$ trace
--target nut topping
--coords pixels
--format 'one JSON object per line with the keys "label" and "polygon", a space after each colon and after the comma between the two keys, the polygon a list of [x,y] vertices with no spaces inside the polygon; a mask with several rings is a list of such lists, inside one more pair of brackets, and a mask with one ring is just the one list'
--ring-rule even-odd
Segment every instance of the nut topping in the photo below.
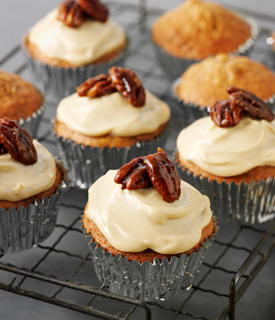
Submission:
{"label": "nut topping", "polygon": [[77,2],[73,0],[69,0],[60,4],[59,6],[57,19],[61,21],[66,25],[70,27],[75,28],[79,27],[87,18],[87,17],[86,13],[85,13]]}
{"label": "nut topping", "polygon": [[90,78],[78,87],[76,89],[78,93],[79,96],[87,96],[91,98],[94,97],[98,97],[111,94],[112,93],[116,91],[116,89],[112,86],[112,82],[109,76],[104,74],[103,74]]}
{"label": "nut topping", "polygon": [[96,20],[104,23],[107,20],[109,12],[108,11],[107,7],[98,0],[77,0],[83,11],[84,11],[91,17]]}
{"label": "nut topping", "polygon": [[122,184],[122,190],[126,189],[131,190],[135,190],[145,188],[152,186],[152,184],[147,172],[146,165],[144,164],[145,156],[141,157],[135,158],[134,159],[124,165],[118,170],[116,175],[114,181],[119,184]]}
{"label": "nut topping", "polygon": [[230,100],[239,108],[243,110],[247,113],[247,115],[253,118],[262,119],[264,119],[270,122],[274,120],[274,115],[273,113],[265,102],[252,93],[246,90],[232,86],[227,89],[227,91],[230,95]]}
{"label": "nut topping", "polygon": [[264,119],[270,122],[274,120],[274,115],[265,102],[252,93],[246,90],[232,86],[227,88],[227,92],[230,94],[229,100],[218,100],[210,109],[210,114],[211,118],[217,126],[225,128],[226,127],[234,127],[241,121],[244,116],[249,116],[253,118],[260,119]]}
{"label": "nut topping", "polygon": [[158,192],[161,196],[164,201],[171,203],[179,199],[181,192],[180,186],[181,182],[176,169],[174,165],[170,160],[165,152],[160,148],[158,148],[158,152],[147,156],[145,162],[148,174],[153,185]]}
{"label": "nut topping", "polygon": [[215,123],[218,126],[223,128],[236,126],[241,120],[243,118],[243,114],[242,110],[237,107],[229,100],[218,100],[210,109],[210,114],[211,118]]}
{"label": "nut topping", "polygon": [[117,184],[122,184],[122,189],[135,190],[149,187],[153,185],[164,201],[171,203],[179,199],[181,192],[180,186],[181,182],[175,167],[166,154],[161,148],[158,148],[158,152],[150,155],[136,158],[131,161],[120,168],[117,173],[114,180]]}
{"label": "nut topping", "polygon": [[6,118],[0,119],[0,149],[1,154],[9,153],[13,159],[26,165],[34,164],[37,160],[37,153],[35,147],[34,147],[32,138],[24,128],[17,124],[17,122]]}
{"label": "nut topping", "polygon": [[133,71],[124,68],[118,67],[113,67],[109,69],[109,74],[112,80],[113,85],[117,90],[117,91],[121,93],[123,97],[127,99],[133,106],[137,107],[141,107],[145,105],[145,91],[143,87],[141,82]]}

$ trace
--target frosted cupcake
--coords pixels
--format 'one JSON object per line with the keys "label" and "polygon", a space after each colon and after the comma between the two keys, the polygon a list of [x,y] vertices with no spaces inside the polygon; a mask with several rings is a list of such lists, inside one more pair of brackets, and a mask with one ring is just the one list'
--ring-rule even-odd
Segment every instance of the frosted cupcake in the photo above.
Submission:
{"label": "frosted cupcake", "polygon": [[157,55],[162,66],[169,77],[173,80],[177,79],[190,65],[207,57],[216,55],[220,53],[246,54],[252,45],[257,34],[258,30],[256,23],[250,18],[240,14],[231,11],[215,3],[196,0],[188,0],[176,8],[164,14],[156,21],[152,27],[152,39]]}
{"label": "frosted cupcake", "polygon": [[275,163],[275,123],[273,113],[263,101],[249,92],[232,86],[228,91],[230,95],[230,100],[217,101],[210,111],[210,117],[205,117],[196,121],[188,127],[182,130],[177,139],[177,147],[178,151],[177,158],[178,164],[181,169],[180,176],[196,187],[203,193],[208,195],[211,201],[212,209],[219,219],[226,222],[251,223],[263,222],[274,217]]}
{"label": "frosted cupcake", "polygon": [[97,0],[85,0],[77,1],[69,0],[60,4],[59,8],[55,9],[33,27],[26,36],[24,43],[25,52],[32,71],[35,78],[42,86],[43,91],[52,96],[57,101],[74,92],[75,88],[91,76],[105,72],[116,63],[122,63],[127,45],[127,39],[124,30],[108,17],[108,9]]}
{"label": "frosted cupcake", "polygon": [[134,156],[139,156],[164,144],[166,137],[164,131],[170,118],[170,110],[167,104],[161,101],[152,94],[144,89],[140,81],[131,70],[118,67],[114,67],[109,70],[109,74],[104,74],[87,80],[84,84],[77,88],[78,92],[62,100],[58,107],[54,130],[59,142],[61,153],[66,165],[70,168],[70,178],[83,188],[87,188],[96,180],[110,169],[117,168]]}
{"label": "frosted cupcake", "polygon": [[209,199],[185,182],[180,180],[174,166],[162,149],[158,149],[157,153],[133,159],[118,170],[112,170],[95,182],[89,189],[89,199],[84,212],[83,223],[97,276],[110,291],[148,301],[171,298],[191,286],[199,270],[201,264],[217,230],[211,213]]}
{"label": "frosted cupcake", "polygon": [[50,235],[53,230],[56,219],[61,197],[67,185],[62,180],[66,178],[64,168],[60,163],[56,162],[48,150],[43,147],[37,140],[32,140],[26,130],[13,121],[3,117],[0,121],[0,177],[1,181],[0,192],[0,250],[2,253],[19,251],[27,249],[43,241]]}

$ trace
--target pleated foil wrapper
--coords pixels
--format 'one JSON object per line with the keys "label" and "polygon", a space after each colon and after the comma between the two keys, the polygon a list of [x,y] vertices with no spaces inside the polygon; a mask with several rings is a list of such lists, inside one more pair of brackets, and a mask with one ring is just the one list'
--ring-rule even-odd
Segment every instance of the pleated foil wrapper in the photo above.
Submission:
{"label": "pleated foil wrapper", "polygon": [[66,167],[69,168],[69,179],[76,183],[76,186],[82,189],[87,189],[99,178],[111,169],[117,169],[134,158],[156,152],[158,147],[164,147],[167,137],[167,132],[170,128],[166,128],[162,134],[158,137],[149,141],[140,141],[130,147],[114,148],[116,147],[110,148],[104,147],[104,148],[85,146],[76,143],[69,139],[65,139],[54,134],[57,141],[61,157]]}
{"label": "pleated foil wrapper", "polygon": [[218,220],[220,225],[223,224],[241,224],[250,225],[258,223],[262,223],[272,219],[275,217],[275,179],[270,177],[266,181],[262,179],[258,182],[252,181],[249,184],[244,181],[239,185],[234,182],[227,184],[224,180],[221,184],[216,181],[211,181],[207,178],[203,178],[200,176],[196,176],[178,164],[178,171],[180,178],[193,186],[201,192],[209,197],[211,204],[211,209]]}
{"label": "pleated foil wrapper", "polygon": [[[175,81],[178,78],[193,64],[198,62],[202,60],[192,59],[184,59],[171,55],[159,46],[151,39],[151,44],[152,43],[158,60],[161,66],[165,73],[171,81]],[[257,24],[255,20],[241,13],[232,11],[236,14],[235,15],[244,20],[250,25],[251,29],[251,36],[247,39],[245,43],[239,47],[236,51],[230,53],[232,54],[239,55],[248,55],[259,33],[259,29]]]}
{"label": "pleated foil wrapper", "polygon": [[[191,102],[187,102],[179,98],[176,91],[177,88],[181,82],[181,78],[178,78],[173,84],[171,88],[171,94],[172,96],[175,100],[179,109],[181,110],[184,121],[186,124],[186,122],[191,123],[200,118],[207,116],[209,116],[209,107],[203,107],[197,104]],[[264,100],[268,105],[271,110],[275,113],[275,93],[273,96],[266,100]]]}
{"label": "pleated foil wrapper", "polygon": [[47,99],[53,102],[58,102],[64,98],[76,92],[76,87],[83,83],[89,78],[104,73],[108,73],[108,69],[115,65],[122,66],[125,59],[128,47],[128,43],[122,52],[108,62],[95,64],[92,63],[88,65],[76,68],[66,68],[51,66],[32,58],[27,49],[23,46],[23,51],[26,59],[31,71],[31,73],[40,90],[45,93]]}
{"label": "pleated foil wrapper", "polygon": [[56,165],[63,175],[63,180],[57,189],[56,193],[52,194],[50,198],[43,198],[42,201],[36,200],[34,204],[30,204],[26,209],[22,206],[17,210],[12,206],[9,211],[1,207],[0,214],[0,253],[12,253],[21,251],[32,248],[42,242],[50,236],[54,228],[61,199],[67,187],[67,179],[66,177],[67,173],[62,163],[56,160]]}
{"label": "pleated foil wrapper", "polygon": [[45,105],[46,103],[44,99],[42,106],[35,112],[30,116],[24,119],[25,118],[20,118],[17,122],[25,129],[26,129],[32,138],[35,138],[37,134],[38,129],[46,107]]}
{"label": "pleated foil wrapper", "polygon": [[181,294],[185,291],[192,287],[195,279],[200,270],[201,265],[211,245],[218,230],[215,217],[213,217],[215,221],[214,233],[202,243],[198,252],[193,252],[189,257],[183,253],[180,257],[172,257],[169,262],[167,258],[160,260],[155,258],[153,263],[146,261],[142,264],[137,261],[130,261],[125,257],[123,257],[119,254],[113,258],[111,253],[106,251],[96,243],[91,235],[87,234],[85,228],[82,229],[85,235],[90,251],[95,271],[98,278],[104,285],[106,289],[114,293],[146,301],[152,301],[165,300]]}

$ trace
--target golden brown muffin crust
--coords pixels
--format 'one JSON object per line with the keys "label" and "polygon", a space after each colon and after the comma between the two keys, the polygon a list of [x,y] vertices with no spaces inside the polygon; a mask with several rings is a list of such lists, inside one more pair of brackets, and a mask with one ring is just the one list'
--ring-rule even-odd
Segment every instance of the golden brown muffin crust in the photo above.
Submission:
{"label": "golden brown muffin crust", "polygon": [[188,0],[177,8],[162,15],[155,23],[152,28],[152,40],[170,54],[182,58],[195,59],[199,60],[218,53],[231,53],[237,50],[240,46],[244,44],[251,35],[251,28],[246,22],[228,10],[212,2],[205,2],[198,0]]}
{"label": "golden brown muffin crust", "polygon": [[221,177],[207,172],[203,170],[198,166],[194,163],[187,160],[182,160],[177,152],[176,158],[179,165],[183,170],[187,170],[193,173],[196,177],[200,176],[203,178],[208,178],[210,182],[216,180],[218,183],[222,183],[224,181],[228,184],[234,182],[237,184],[241,184],[243,180],[244,182],[249,183],[253,180],[256,182],[260,182],[260,179],[266,180],[270,177],[275,179],[275,167],[269,166],[259,166],[252,169],[245,173],[239,175],[228,177]]}
{"label": "golden brown muffin crust", "polygon": [[56,166],[56,178],[54,183],[52,187],[47,190],[42,192],[38,194],[22,200],[18,201],[12,201],[0,200],[0,209],[4,207],[8,211],[11,207],[15,207],[16,211],[20,206],[27,208],[29,204],[34,203],[36,199],[42,201],[43,198],[50,198],[52,194],[56,193],[57,188],[58,186],[61,182],[63,178],[62,174],[58,168]]}
{"label": "golden brown muffin crust", "polygon": [[[65,68],[78,68],[79,66],[74,65],[70,63],[59,59],[53,58],[48,57],[44,54],[33,44],[28,40],[28,36],[27,35],[24,42],[25,47],[34,60],[35,59],[36,59],[48,65],[53,66]],[[106,54],[94,61],[92,61],[88,64],[83,65],[83,66],[87,66],[90,64],[96,64],[108,62],[116,57],[126,48],[127,44],[127,42],[124,43],[110,52]]]}
{"label": "golden brown muffin crust", "polygon": [[30,116],[39,109],[42,105],[43,101],[43,97],[39,91],[31,84],[27,82],[21,78],[17,75],[8,73],[0,70],[0,118],[7,117],[13,120],[18,120],[22,118],[26,119],[29,115]]}
{"label": "golden brown muffin crust", "polygon": [[167,123],[162,125],[155,131],[153,133],[143,134],[131,137],[122,137],[112,136],[108,134],[103,136],[87,136],[73,131],[68,128],[64,123],[60,122],[55,118],[55,125],[54,130],[57,135],[65,139],[69,139],[85,146],[97,147],[102,148],[106,146],[109,148],[115,147],[118,148],[125,147],[129,147],[135,144],[139,141],[145,140],[148,141],[157,138],[164,130],[167,124]]}
{"label": "golden brown muffin crust", "polygon": [[[160,260],[165,257],[169,260],[173,257],[180,257],[182,253],[176,254],[161,254],[154,251],[150,249],[145,250],[141,252],[125,252],[118,250],[111,245],[93,221],[88,218],[86,214],[86,211],[88,207],[88,202],[84,211],[82,223],[83,221],[83,226],[86,230],[86,234],[90,233],[93,237],[93,241],[98,243],[100,246],[104,247],[105,250],[109,252],[114,256],[118,254],[122,254],[122,257],[127,257],[129,261],[137,260],[139,263],[143,263],[145,261],[153,262],[154,258],[158,258]],[[208,238],[213,234],[214,230],[214,222],[212,217],[210,222],[204,229],[203,227],[201,238],[199,242],[194,247],[187,251],[183,253],[190,257],[192,252],[198,252],[200,246],[203,241]]]}
{"label": "golden brown muffin crust", "polygon": [[275,93],[275,74],[272,72],[265,66],[246,57],[234,56],[228,56],[224,54],[220,54],[215,57],[210,57],[198,63],[191,65],[182,76],[180,83],[176,89],[176,93],[179,98],[187,102],[191,102],[205,107],[213,104],[218,100],[223,100],[228,99],[229,96],[226,90],[228,86],[236,86],[251,91],[257,96],[264,100],[271,98]]}

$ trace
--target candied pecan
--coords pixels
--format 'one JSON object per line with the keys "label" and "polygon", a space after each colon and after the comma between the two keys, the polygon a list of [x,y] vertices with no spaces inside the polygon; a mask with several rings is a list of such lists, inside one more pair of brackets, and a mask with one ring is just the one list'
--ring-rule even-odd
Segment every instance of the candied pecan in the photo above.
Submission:
{"label": "candied pecan", "polygon": [[215,106],[210,107],[210,114],[211,118],[215,123],[218,126],[223,128],[236,126],[241,120],[243,118],[243,114],[244,114],[241,109],[237,107],[229,100],[219,100],[213,105]]}
{"label": "candied pecan", "polygon": [[158,148],[158,152],[147,156],[145,162],[148,174],[153,185],[158,192],[161,196],[164,201],[171,203],[179,199],[181,192],[181,187],[180,189],[181,182],[176,169],[174,165],[170,160],[165,152],[160,148]]}
{"label": "candied pecan", "polygon": [[106,22],[109,13],[107,7],[102,3],[98,0],[77,0],[83,11],[85,11],[89,16],[98,21],[102,22]]}
{"label": "candied pecan", "polygon": [[75,28],[79,27],[87,18],[87,14],[83,11],[81,7],[76,1],[72,0],[68,0],[60,4],[58,10],[58,14],[57,19],[64,23],[66,25],[70,27]]}
{"label": "candied pecan", "polygon": [[109,74],[112,80],[113,85],[117,90],[117,91],[121,93],[123,97],[127,99],[132,105],[136,107],[140,107],[144,106],[145,102],[146,94],[145,96],[145,91],[142,84],[134,72],[128,69],[123,68],[115,66],[109,69]]}
{"label": "candied pecan", "polygon": [[13,159],[26,165],[34,164],[37,160],[37,153],[35,147],[34,147],[32,138],[24,128],[17,124],[17,122],[6,118],[0,119],[0,141],[1,149],[4,148],[10,154]]}
{"label": "candied pecan", "polygon": [[144,164],[145,156],[141,157],[135,158],[134,159],[124,165],[118,170],[116,175],[114,181],[119,184],[123,184],[121,189],[135,190],[145,188],[152,186],[152,184],[147,172],[146,165]]}
{"label": "candied pecan", "polygon": [[247,115],[253,118],[262,119],[264,119],[270,122],[274,120],[274,115],[273,113],[266,103],[258,97],[252,93],[250,91],[239,88],[232,86],[227,88],[227,91],[230,95],[230,99],[232,104],[240,109],[245,111]]}
{"label": "candied pecan", "polygon": [[78,93],[79,96],[87,96],[91,98],[94,97],[98,97],[110,94],[116,91],[116,89],[112,86],[112,82],[109,76],[105,74],[101,74],[92,78],[90,78],[78,87],[76,89]]}

